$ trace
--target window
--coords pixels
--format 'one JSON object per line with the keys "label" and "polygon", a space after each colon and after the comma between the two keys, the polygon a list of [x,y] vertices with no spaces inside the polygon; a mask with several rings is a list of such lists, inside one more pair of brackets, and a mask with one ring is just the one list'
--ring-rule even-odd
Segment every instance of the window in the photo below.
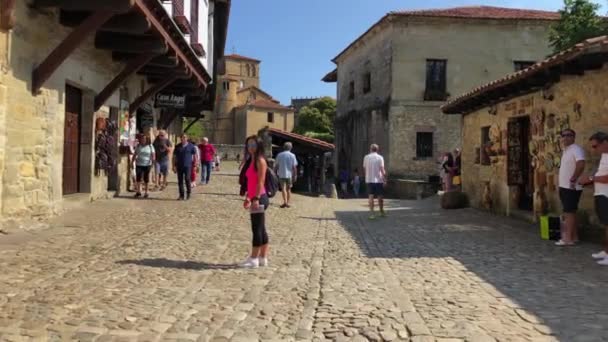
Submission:
{"label": "window", "polygon": [[426,60],[426,85],[424,97],[424,101],[445,101],[448,95],[446,89],[446,78],[447,60],[431,59]]}
{"label": "window", "polygon": [[256,74],[257,74],[256,67],[255,65],[251,65],[252,75],[252,77],[257,77]]}
{"label": "window", "polygon": [[355,97],[355,82],[353,81],[351,81],[349,85],[349,97],[348,95],[349,100],[353,100]]}
{"label": "window", "polygon": [[227,91],[230,89],[230,82],[228,81],[224,81],[223,84],[223,88],[226,92]]}
{"label": "window", "polygon": [[250,66],[251,65],[247,64],[245,70],[246,68],[246,75],[247,77],[251,77],[251,73]]}
{"label": "window", "polygon": [[244,82],[242,79],[239,84],[239,89],[243,89],[244,87]]}
{"label": "window", "polygon": [[270,123],[274,123],[274,113],[272,112],[268,112],[267,115],[267,121]]}
{"label": "window", "polygon": [[363,78],[363,93],[366,94],[370,92],[371,90],[371,74],[370,72],[366,72]]}
{"label": "window", "polygon": [[433,158],[433,132],[416,132],[416,158]]}
{"label": "window", "polygon": [[490,145],[490,126],[486,127],[482,127],[481,130],[481,137],[480,158],[480,164],[483,165],[491,165],[491,162],[489,154],[488,154],[486,149],[491,146]]}
{"label": "window", "polygon": [[514,61],[514,69],[516,72],[527,68],[536,63],[532,61]]}

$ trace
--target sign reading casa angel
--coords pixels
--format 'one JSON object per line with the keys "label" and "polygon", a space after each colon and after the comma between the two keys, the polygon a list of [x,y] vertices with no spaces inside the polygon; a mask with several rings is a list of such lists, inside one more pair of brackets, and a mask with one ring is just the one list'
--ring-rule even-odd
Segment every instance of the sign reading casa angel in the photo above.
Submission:
{"label": "sign reading casa angel", "polygon": [[166,93],[158,93],[155,98],[155,108],[167,108],[184,109],[186,105],[186,95],[181,95]]}

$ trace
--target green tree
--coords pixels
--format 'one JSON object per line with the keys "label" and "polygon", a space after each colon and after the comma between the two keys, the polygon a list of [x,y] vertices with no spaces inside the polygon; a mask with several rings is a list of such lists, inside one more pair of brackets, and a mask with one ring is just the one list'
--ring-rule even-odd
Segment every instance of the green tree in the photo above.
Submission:
{"label": "green tree", "polygon": [[185,130],[189,125],[190,127],[187,132],[188,136],[198,142],[201,139],[205,136],[205,128],[203,122],[200,120],[196,122],[190,126],[190,125],[195,119],[191,118],[184,118],[183,121],[183,126]]}
{"label": "green tree", "polygon": [[336,114],[336,100],[330,97],[324,97],[311,102],[308,106],[303,107],[298,114],[298,120],[293,132],[313,138],[320,139],[331,143],[334,139],[334,129],[333,124]]}
{"label": "green tree", "polygon": [[552,26],[549,37],[550,45],[553,49],[555,53],[569,48],[586,39],[602,35],[606,33],[606,26],[605,22],[597,13],[600,6],[587,0],[564,0],[564,8],[559,11],[561,17],[559,21]]}
{"label": "green tree", "polygon": [[300,111],[298,115],[298,121],[296,127],[294,128],[294,132],[300,134],[305,134],[309,132],[322,133],[333,133],[333,125],[328,116],[320,112],[318,108],[311,107],[305,106]]}

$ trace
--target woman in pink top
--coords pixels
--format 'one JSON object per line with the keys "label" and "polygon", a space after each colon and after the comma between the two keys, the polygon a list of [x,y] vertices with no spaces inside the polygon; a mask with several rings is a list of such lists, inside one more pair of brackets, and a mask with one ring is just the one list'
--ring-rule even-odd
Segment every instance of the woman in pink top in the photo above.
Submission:
{"label": "woman in pink top", "polygon": [[269,201],[264,185],[267,168],[267,163],[264,154],[264,146],[262,140],[255,136],[251,136],[246,139],[246,145],[248,157],[246,162],[242,170],[245,172],[246,188],[244,208],[250,210],[251,223],[253,236],[252,243],[252,250],[250,256],[240,266],[255,268],[268,265],[267,257],[269,240],[265,225],[265,211],[268,207]]}

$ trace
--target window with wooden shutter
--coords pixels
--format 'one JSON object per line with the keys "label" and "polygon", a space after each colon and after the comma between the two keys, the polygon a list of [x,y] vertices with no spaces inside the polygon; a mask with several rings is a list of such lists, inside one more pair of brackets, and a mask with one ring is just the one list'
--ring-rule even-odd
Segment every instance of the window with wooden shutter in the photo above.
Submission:
{"label": "window with wooden shutter", "polygon": [[426,84],[424,98],[425,101],[445,101],[447,98],[446,82],[447,60],[433,59],[427,59],[426,64]]}

